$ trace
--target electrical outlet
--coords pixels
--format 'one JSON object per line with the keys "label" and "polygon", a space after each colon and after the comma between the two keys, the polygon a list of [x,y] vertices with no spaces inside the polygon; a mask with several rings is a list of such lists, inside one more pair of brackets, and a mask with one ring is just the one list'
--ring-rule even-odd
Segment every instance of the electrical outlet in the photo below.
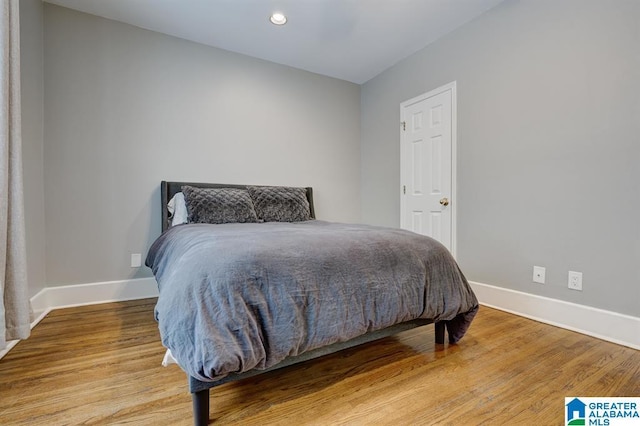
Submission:
{"label": "electrical outlet", "polygon": [[141,254],[139,253],[132,253],[131,256],[131,266],[132,268],[141,267]]}
{"label": "electrical outlet", "polygon": [[582,291],[582,274],[581,272],[569,271],[568,276],[568,288],[574,290]]}
{"label": "electrical outlet", "polygon": [[544,284],[545,282],[546,269],[543,267],[538,266],[534,266],[533,269],[533,282]]}

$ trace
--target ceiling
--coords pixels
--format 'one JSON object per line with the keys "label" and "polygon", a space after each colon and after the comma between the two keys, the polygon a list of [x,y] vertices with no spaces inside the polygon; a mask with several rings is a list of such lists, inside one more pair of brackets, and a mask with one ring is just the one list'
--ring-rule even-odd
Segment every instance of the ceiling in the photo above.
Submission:
{"label": "ceiling", "polygon": [[[498,4],[504,0],[88,0],[44,0],[51,3],[200,43],[360,84],[365,82],[391,66]],[[287,15],[288,23],[281,27],[271,24],[268,18],[275,10]]]}

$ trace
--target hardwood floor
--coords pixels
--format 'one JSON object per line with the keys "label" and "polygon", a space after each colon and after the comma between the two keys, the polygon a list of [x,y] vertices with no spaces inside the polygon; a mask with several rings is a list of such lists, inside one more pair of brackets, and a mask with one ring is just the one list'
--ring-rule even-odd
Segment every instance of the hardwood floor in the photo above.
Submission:
{"label": "hardwood floor", "polygon": [[[563,425],[565,396],[640,396],[640,351],[620,346],[488,308],[482,307],[467,336],[456,346],[435,345],[432,326],[420,328],[303,364],[216,388],[211,391],[211,420],[218,424],[275,425],[403,425],[518,424]],[[153,316],[154,299],[54,310],[33,331],[31,338],[18,344],[0,363],[0,425],[85,425],[100,424],[187,425],[192,423],[191,401],[185,376],[177,366],[165,368],[160,365],[164,353]]]}

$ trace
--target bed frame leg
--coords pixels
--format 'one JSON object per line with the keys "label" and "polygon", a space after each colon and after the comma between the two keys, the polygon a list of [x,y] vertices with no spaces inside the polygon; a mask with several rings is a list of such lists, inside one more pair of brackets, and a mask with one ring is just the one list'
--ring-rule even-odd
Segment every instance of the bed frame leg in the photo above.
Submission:
{"label": "bed frame leg", "polygon": [[209,389],[205,389],[192,393],[193,410],[194,420],[195,426],[205,426],[209,424],[209,411],[210,407],[209,400]]}
{"label": "bed frame leg", "polygon": [[445,338],[445,334],[446,322],[444,321],[438,321],[436,322],[435,323],[435,343],[438,344],[444,344]]}

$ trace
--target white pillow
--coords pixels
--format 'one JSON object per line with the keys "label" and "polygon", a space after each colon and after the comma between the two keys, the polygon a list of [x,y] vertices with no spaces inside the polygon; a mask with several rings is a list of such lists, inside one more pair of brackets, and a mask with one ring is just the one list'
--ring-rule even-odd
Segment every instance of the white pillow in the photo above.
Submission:
{"label": "white pillow", "polygon": [[188,223],[188,215],[185,201],[184,196],[182,192],[177,192],[168,203],[167,206],[169,213],[173,215],[172,217],[171,226],[175,226],[181,224]]}

